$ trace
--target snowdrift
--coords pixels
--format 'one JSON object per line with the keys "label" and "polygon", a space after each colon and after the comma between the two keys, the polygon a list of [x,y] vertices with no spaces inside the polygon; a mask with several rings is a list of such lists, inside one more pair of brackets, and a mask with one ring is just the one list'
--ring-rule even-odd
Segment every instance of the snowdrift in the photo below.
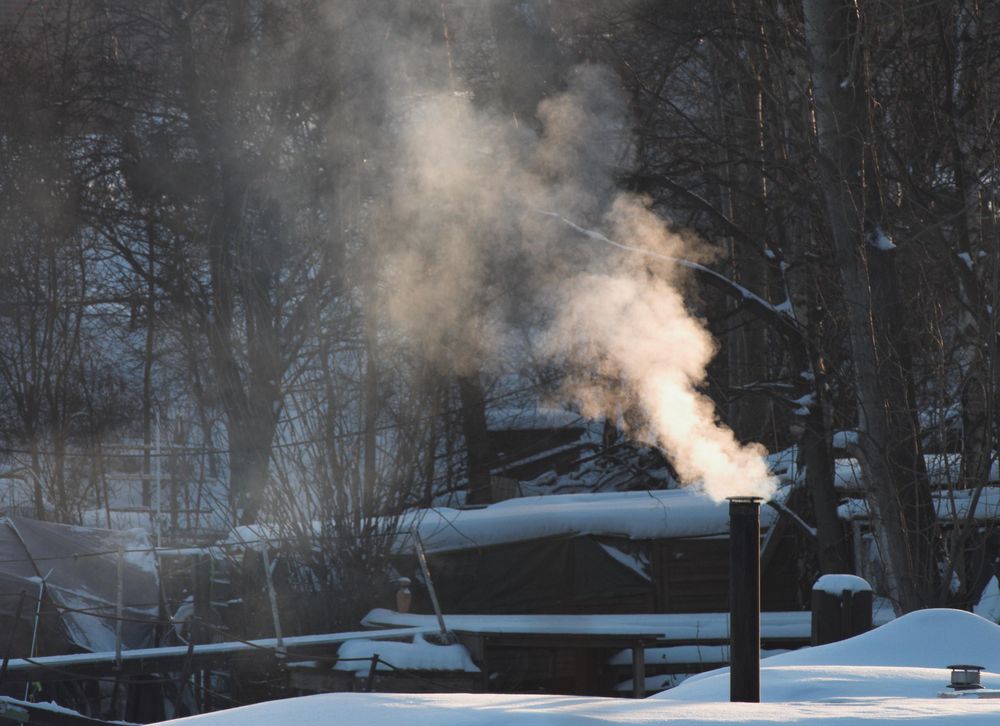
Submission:
{"label": "snowdrift", "polygon": [[983,685],[1000,689],[1000,627],[975,615],[955,610],[929,610],[910,614],[855,639],[767,658],[762,664],[762,704],[728,703],[728,669],[702,674],[665,693],[641,701],[532,695],[465,694],[329,694],[271,702],[169,722],[196,726],[272,726],[277,723],[294,723],[298,726],[397,726],[404,723],[408,726],[595,726],[601,724],[634,724],[801,723],[833,725],[904,721],[910,726],[925,724],[1000,724],[1000,699],[940,698],[951,676],[946,666],[956,662],[984,665]]}

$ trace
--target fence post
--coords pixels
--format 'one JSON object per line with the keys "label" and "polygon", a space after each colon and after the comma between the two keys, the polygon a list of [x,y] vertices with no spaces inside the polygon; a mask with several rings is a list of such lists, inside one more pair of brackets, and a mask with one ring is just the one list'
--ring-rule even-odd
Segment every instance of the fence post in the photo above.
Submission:
{"label": "fence post", "polygon": [[365,688],[365,692],[372,692],[375,678],[379,661],[379,653],[374,653],[371,658],[371,662]]}
{"label": "fence post", "polygon": [[862,578],[847,574],[823,575],[814,584],[811,595],[812,617],[811,641],[813,646],[840,641],[866,632],[872,628],[872,614],[873,594],[870,584]]}

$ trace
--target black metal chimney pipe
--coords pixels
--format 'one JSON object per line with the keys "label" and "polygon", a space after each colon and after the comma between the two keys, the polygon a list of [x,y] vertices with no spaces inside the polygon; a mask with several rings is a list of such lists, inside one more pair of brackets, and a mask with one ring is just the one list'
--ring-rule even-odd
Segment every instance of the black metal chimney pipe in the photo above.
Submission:
{"label": "black metal chimney pipe", "polygon": [[759,519],[760,497],[730,497],[730,624],[730,702],[760,702],[760,530]]}

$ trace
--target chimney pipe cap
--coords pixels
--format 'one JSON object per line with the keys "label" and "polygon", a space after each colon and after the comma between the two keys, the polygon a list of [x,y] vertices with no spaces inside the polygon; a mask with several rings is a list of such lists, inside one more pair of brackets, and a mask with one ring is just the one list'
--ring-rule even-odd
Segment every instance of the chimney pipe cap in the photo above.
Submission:
{"label": "chimney pipe cap", "polygon": [[951,671],[951,680],[949,687],[956,690],[964,690],[979,689],[983,687],[980,681],[980,673],[984,666],[961,664],[947,666]]}

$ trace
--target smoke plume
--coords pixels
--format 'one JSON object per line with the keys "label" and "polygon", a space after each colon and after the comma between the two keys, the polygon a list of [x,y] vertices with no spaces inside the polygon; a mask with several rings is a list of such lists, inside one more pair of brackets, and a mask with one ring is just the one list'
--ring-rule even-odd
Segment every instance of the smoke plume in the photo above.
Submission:
{"label": "smoke plume", "polygon": [[[714,499],[734,495],[769,495],[774,489],[759,445],[742,446],[730,430],[717,421],[712,401],[699,390],[717,346],[703,324],[685,305],[683,270],[662,257],[705,259],[712,252],[688,235],[677,234],[640,199],[615,190],[614,175],[630,163],[627,105],[611,74],[598,66],[581,66],[574,71],[564,92],[544,101],[537,110],[538,129],[474,105],[471,100],[450,91],[428,94],[398,110],[401,130],[389,201],[380,226],[396,243],[385,252],[381,285],[389,318],[429,357],[456,372],[490,364],[512,349],[512,331],[528,332],[540,353],[574,371],[565,390],[586,415],[620,417],[623,410],[642,412],[632,436],[665,449],[683,482],[700,485]],[[611,240],[661,256],[656,258],[618,247]]]}

